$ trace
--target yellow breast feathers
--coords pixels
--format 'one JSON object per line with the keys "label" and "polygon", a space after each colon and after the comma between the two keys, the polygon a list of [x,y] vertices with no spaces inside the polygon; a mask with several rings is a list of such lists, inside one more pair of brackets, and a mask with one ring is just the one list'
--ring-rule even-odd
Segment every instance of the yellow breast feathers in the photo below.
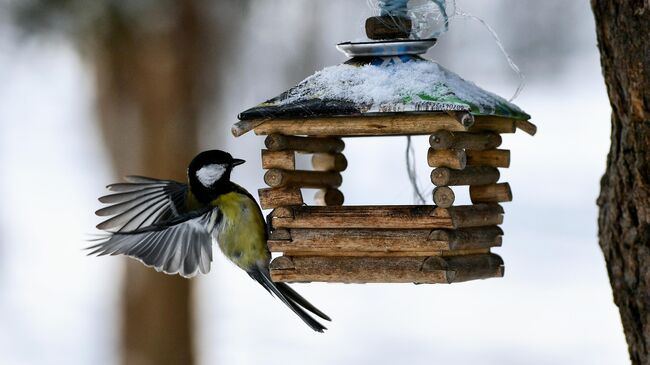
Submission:
{"label": "yellow breast feathers", "polygon": [[212,202],[213,206],[218,207],[222,215],[221,221],[217,227],[217,240],[222,251],[229,259],[242,268],[252,268],[259,260],[268,261],[270,257],[266,245],[264,220],[257,203],[248,196],[238,192],[234,191],[220,196]]}

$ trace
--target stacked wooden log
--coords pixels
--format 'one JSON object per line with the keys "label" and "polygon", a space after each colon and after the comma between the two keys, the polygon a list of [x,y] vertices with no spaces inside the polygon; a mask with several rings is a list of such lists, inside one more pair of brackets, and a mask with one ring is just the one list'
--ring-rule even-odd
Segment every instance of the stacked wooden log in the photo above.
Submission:
{"label": "stacked wooden log", "polygon": [[[342,152],[345,146],[344,142],[338,138],[306,137],[271,134],[265,140],[266,149],[262,151],[262,167],[267,170],[264,176],[264,181],[270,187],[259,190],[260,201],[262,208],[267,209],[285,206],[299,206],[304,204],[302,195],[301,188],[314,188],[319,189],[314,200],[320,205],[342,205],[344,201],[344,196],[337,188],[341,186],[342,182],[341,172],[347,168],[347,161]],[[295,153],[313,153],[312,162],[315,171],[303,170],[296,170]]]}
{"label": "stacked wooden log", "polygon": [[[432,115],[404,114],[397,116],[279,120],[271,120],[247,126],[259,134],[267,134],[266,150],[262,151],[262,163],[266,171],[265,180],[269,188],[259,190],[263,208],[275,208],[269,215],[269,250],[283,255],[272,260],[271,273],[274,281],[292,282],[397,283],[405,282],[426,283],[448,283],[504,276],[503,260],[489,250],[501,245],[503,232],[498,226],[503,222],[503,208],[498,204],[513,199],[508,183],[499,183],[500,175],[498,168],[509,167],[510,151],[500,149],[502,133],[514,133],[517,128],[533,134],[535,126],[530,123],[495,117],[473,117],[468,114],[436,114]],[[343,195],[338,189],[342,182],[340,172],[346,169],[348,163],[342,153],[344,146],[343,140],[332,136],[412,135],[427,134],[431,136],[427,162],[434,168],[430,179],[436,187],[433,194],[434,205],[414,206],[343,206]],[[472,205],[454,206],[454,187],[469,186]],[[313,171],[300,171],[295,168],[295,153],[312,153]],[[305,206],[299,188],[317,188],[316,201],[319,206]]]}
{"label": "stacked wooden log", "polygon": [[286,207],[275,209],[268,218],[273,228],[268,243],[271,252],[281,252],[285,255],[276,259],[270,264],[274,281],[306,282],[315,281],[355,283],[387,282],[448,283],[503,275],[503,263],[499,257],[490,253],[490,248],[501,245],[502,230],[497,226],[503,219],[503,209],[497,204],[482,204],[470,206],[460,206],[447,209],[433,206],[392,206]]}
{"label": "stacked wooden log", "polygon": [[499,168],[507,168],[510,164],[510,150],[496,149],[501,145],[502,139],[500,135],[489,131],[475,133],[471,132],[456,132],[441,130],[432,134],[429,140],[431,146],[428,153],[428,164],[435,169],[431,172],[431,181],[436,187],[433,192],[433,200],[436,205],[442,207],[452,207],[456,196],[450,186],[469,186],[470,196],[473,203],[496,203],[512,201],[512,194],[508,183],[498,183],[500,176]]}

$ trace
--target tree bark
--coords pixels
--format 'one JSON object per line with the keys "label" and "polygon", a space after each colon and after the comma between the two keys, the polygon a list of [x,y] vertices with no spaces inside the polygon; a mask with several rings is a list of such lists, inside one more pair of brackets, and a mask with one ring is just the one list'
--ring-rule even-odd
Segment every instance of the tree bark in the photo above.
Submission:
{"label": "tree bark", "polygon": [[612,129],[611,146],[607,161],[607,170],[601,181],[601,192],[598,199],[599,213],[599,241],[606,260],[615,302],[620,312],[631,359],[633,364],[650,364],[650,2],[639,0],[622,1],[592,0],[591,4],[594,13],[603,72],[613,112],[611,120]]}
{"label": "tree bark", "polygon": [[[119,175],[134,174],[185,181],[187,165],[198,150],[198,116],[201,97],[199,83],[202,77],[201,53],[205,48],[203,23],[196,1],[179,1],[162,24],[149,24],[147,19],[128,20],[116,14],[107,21],[108,31],[100,35],[93,50],[98,96],[99,120],[116,171]],[[122,363],[135,365],[162,364],[194,364],[194,348],[191,309],[191,282],[178,276],[171,276],[159,273],[129,258],[123,287],[121,335]],[[153,19],[161,14],[152,14]]]}

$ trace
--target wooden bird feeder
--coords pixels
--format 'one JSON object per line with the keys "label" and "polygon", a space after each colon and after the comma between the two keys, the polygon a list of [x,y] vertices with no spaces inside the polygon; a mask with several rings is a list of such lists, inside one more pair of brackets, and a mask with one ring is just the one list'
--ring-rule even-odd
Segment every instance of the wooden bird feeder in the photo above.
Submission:
{"label": "wooden bird feeder", "polygon": [[[449,283],[504,276],[503,260],[490,249],[502,245],[503,203],[513,200],[509,184],[500,180],[499,169],[510,166],[510,151],[502,148],[501,134],[514,133],[518,129],[533,135],[537,129],[522,110],[502,98],[483,90],[434,62],[419,57],[435,40],[399,40],[359,43],[343,43],[338,46],[353,58],[344,64],[324,69],[277,97],[241,113],[239,122],[233,126],[233,135],[239,136],[251,130],[266,137],[262,160],[267,188],[259,190],[260,203],[263,209],[273,209],[267,218],[269,225],[269,250],[282,254],[271,262],[271,274],[274,281],[287,282],[400,283]],[[369,206],[346,206],[340,188],[343,182],[341,174],[347,167],[343,137],[430,135],[430,149],[421,152],[432,168],[433,205]],[[454,206],[454,190],[468,186],[472,205]],[[296,170],[295,153],[312,154],[313,170]],[[301,188],[317,188],[315,207],[304,204]]]}

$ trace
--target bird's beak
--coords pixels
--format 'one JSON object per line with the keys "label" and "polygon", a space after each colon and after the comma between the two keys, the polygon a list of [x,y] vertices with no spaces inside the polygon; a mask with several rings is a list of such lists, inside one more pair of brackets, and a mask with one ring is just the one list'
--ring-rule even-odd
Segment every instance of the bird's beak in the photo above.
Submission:
{"label": "bird's beak", "polygon": [[232,164],[233,167],[236,166],[240,165],[246,162],[245,160],[239,159],[233,159]]}

